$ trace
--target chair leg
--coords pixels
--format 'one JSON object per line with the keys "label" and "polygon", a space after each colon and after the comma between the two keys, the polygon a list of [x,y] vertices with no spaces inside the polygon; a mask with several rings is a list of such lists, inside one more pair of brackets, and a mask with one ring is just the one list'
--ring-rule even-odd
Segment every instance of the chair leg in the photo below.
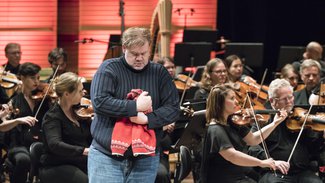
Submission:
{"label": "chair leg", "polygon": [[180,175],[180,162],[179,161],[177,162],[176,163],[175,171],[174,175],[173,180],[174,178],[174,183],[180,183],[180,181],[178,179]]}

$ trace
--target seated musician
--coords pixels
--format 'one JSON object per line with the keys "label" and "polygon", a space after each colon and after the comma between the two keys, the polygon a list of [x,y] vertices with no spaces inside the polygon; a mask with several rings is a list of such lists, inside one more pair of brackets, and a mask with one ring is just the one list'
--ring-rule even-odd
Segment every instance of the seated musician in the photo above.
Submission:
{"label": "seated musician", "polygon": [[297,89],[299,78],[299,74],[294,68],[291,64],[286,64],[281,70],[281,78],[286,79],[291,85],[294,89],[294,90],[298,90]]}
{"label": "seated musician", "polygon": [[[288,183],[309,182],[318,183],[322,182],[320,178],[313,172],[309,170],[309,166],[311,161],[310,153],[310,149],[308,147],[308,142],[305,137],[307,133],[303,133],[301,137],[298,142],[291,159],[289,159],[290,155],[292,151],[298,135],[298,133],[294,133],[287,128],[286,123],[282,123],[278,125],[265,141],[271,158],[279,160],[276,164],[276,168],[282,168],[286,167],[286,163],[288,160],[290,164],[290,168],[287,174],[284,175],[283,172],[278,172],[275,174],[271,171],[265,171],[259,182],[263,183],[284,182]],[[269,100],[273,109],[280,110],[285,109],[289,114],[293,108],[294,104],[294,100],[293,89],[289,82],[284,79],[275,79],[270,83],[268,93]],[[257,146],[250,147],[250,154],[255,156],[261,159],[266,159],[265,152],[261,147],[261,145]],[[252,130],[253,132],[257,131],[257,126],[253,124]],[[270,123],[273,117],[271,117],[269,122]],[[286,119],[287,123],[290,119]]]}
{"label": "seated musician", "polygon": [[308,105],[309,103],[309,98],[314,91],[315,89],[316,91],[319,86],[320,80],[320,72],[321,68],[320,64],[316,61],[315,60],[307,59],[300,65],[300,73],[301,79],[305,85],[306,86],[302,89],[298,91],[294,92],[295,99],[294,102],[295,105]]}
{"label": "seated musician", "polygon": [[5,67],[5,71],[8,71],[14,74],[17,74],[19,70],[20,65],[21,55],[22,55],[21,48],[20,44],[16,43],[8,43],[5,48],[5,55],[7,59],[7,63],[2,66]]}
{"label": "seated musician", "polygon": [[224,61],[225,65],[227,69],[228,73],[229,82],[234,83],[238,82],[236,81],[241,81],[247,83],[256,83],[256,80],[255,80],[251,77],[245,74],[243,74],[244,69],[243,71],[244,66],[242,60],[236,55],[229,55]]}
{"label": "seated musician", "polygon": [[59,76],[55,84],[55,90],[60,100],[48,111],[44,117],[42,128],[44,136],[45,153],[41,157],[42,168],[40,170],[40,178],[42,182],[51,183],[88,183],[87,168],[87,157],[89,148],[91,141],[90,126],[90,122],[86,120],[79,120],[74,114],[72,108],[75,105],[79,103],[84,94],[83,91],[83,87],[80,76],[79,78],[75,73],[67,72]]}
{"label": "seated musician", "polygon": [[[279,169],[282,173],[286,174],[289,168],[289,164],[283,162],[281,167],[276,167],[279,162],[274,160],[271,158],[261,160],[246,154],[247,150],[247,145],[257,145],[262,141],[258,132],[251,132],[248,126],[242,125],[244,126],[237,125],[231,116],[240,109],[240,108],[236,99],[234,90],[230,84],[217,85],[212,88],[209,95],[207,103],[206,118],[208,127],[204,141],[203,150],[201,172],[201,181],[204,183],[214,182],[233,183],[252,183],[256,181],[246,176],[247,173],[251,171],[249,167],[255,167],[255,166],[271,168],[272,170]],[[279,125],[283,125],[282,121],[287,117],[287,112],[283,110],[278,113],[274,119],[274,121],[262,128],[262,133],[265,138]]]}
{"label": "seated musician", "polygon": [[18,76],[22,82],[22,92],[15,95],[12,99],[12,103],[13,109],[19,109],[19,113],[13,117],[16,118],[28,116],[32,116],[36,117],[38,121],[35,125],[31,127],[26,125],[19,125],[13,129],[9,132],[10,138],[10,142],[8,156],[9,161],[12,163],[13,167],[9,174],[10,178],[10,182],[15,183],[26,183],[27,174],[30,168],[30,161],[29,148],[32,143],[37,141],[41,141],[41,128],[42,120],[43,116],[50,106],[49,100],[45,100],[41,106],[41,100],[34,100],[32,95],[34,90],[38,88],[40,82],[39,78],[40,78],[39,72],[41,69],[41,67],[33,63],[27,62],[21,65],[18,72]]}
{"label": "seated musician", "polygon": [[301,72],[300,69],[300,67],[304,60],[311,59],[316,61],[320,64],[321,70],[320,74],[322,76],[320,77],[325,77],[325,61],[322,60],[323,53],[323,49],[321,45],[317,42],[315,41],[313,41],[307,44],[309,45],[306,46],[306,50],[303,55],[303,59],[302,60],[293,62],[292,64],[296,71]]}
{"label": "seated musician", "polygon": [[194,99],[207,99],[207,98],[212,87],[216,85],[217,84],[223,84],[227,82],[228,82],[228,74],[224,63],[221,59],[217,58],[213,58],[206,64],[203,72],[202,75],[200,83],[200,88],[195,92]]}
{"label": "seated musician", "polygon": [[64,50],[63,48],[55,48],[51,50],[48,55],[48,61],[50,64],[53,72],[51,76],[44,81],[44,82],[49,83],[53,77],[54,74],[58,66],[59,66],[56,76],[58,76],[66,72],[67,64],[67,54]]}
{"label": "seated musician", "polygon": [[176,76],[176,69],[175,64],[172,58],[168,57],[164,57],[157,59],[157,61],[156,62],[163,65],[168,71],[172,78],[175,78]]}

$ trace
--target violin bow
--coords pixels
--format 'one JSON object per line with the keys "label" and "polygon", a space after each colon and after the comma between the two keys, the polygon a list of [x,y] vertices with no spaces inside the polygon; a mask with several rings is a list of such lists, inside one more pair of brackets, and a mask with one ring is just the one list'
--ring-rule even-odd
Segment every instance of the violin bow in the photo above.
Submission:
{"label": "violin bow", "polygon": [[37,110],[37,112],[36,112],[34,117],[36,118],[40,110],[40,109],[42,106],[44,102],[46,97],[48,94],[49,90],[52,86],[54,81],[54,79],[57,73],[60,66],[58,65],[53,75],[52,80],[49,85],[49,86],[46,91],[44,96],[43,97],[39,106]]}
{"label": "violin bow", "polygon": [[187,86],[190,76],[191,72],[189,72],[188,75],[188,77],[186,78],[184,87],[181,98],[179,104],[179,106],[181,106],[184,99],[187,88]]}
{"label": "violin bow", "polygon": [[253,107],[252,102],[250,98],[248,92],[247,94],[247,98],[249,103],[249,107],[251,108],[253,116],[257,129],[260,133],[259,134],[263,148],[267,159],[271,157],[270,156],[269,151],[265,142],[265,139],[263,135],[259,124],[256,117],[255,111]]}
{"label": "violin bow", "polygon": [[262,89],[262,87],[264,83],[265,78],[268,71],[268,69],[266,68],[263,74],[261,82],[260,87],[258,91],[257,96],[258,97]]}
{"label": "violin bow", "polygon": [[307,120],[309,115],[310,115],[311,110],[313,106],[314,105],[310,105],[310,107],[306,115],[305,116],[304,121],[302,125],[297,138],[294,145],[292,150],[287,161],[289,163],[292,157],[293,153],[300,138],[302,133]]}
{"label": "violin bow", "polygon": [[[247,97],[250,107],[252,111],[253,117],[257,128],[259,132],[259,134],[261,141],[266,157],[266,159],[269,159],[270,158],[270,154],[266,144],[265,141],[265,139],[263,135],[259,124],[256,117],[255,111],[253,107],[252,102],[250,98],[248,93],[247,92]],[[275,176],[277,176],[276,171],[277,170],[273,170]]]}

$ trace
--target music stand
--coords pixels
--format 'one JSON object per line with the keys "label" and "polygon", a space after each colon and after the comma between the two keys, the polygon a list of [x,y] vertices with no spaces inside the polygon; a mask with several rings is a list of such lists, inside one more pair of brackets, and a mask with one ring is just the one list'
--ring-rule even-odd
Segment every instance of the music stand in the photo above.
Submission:
{"label": "music stand", "polygon": [[178,151],[181,145],[188,147],[190,149],[195,149],[196,146],[200,144],[201,141],[206,129],[206,120],[205,116],[206,110],[200,110],[202,111],[198,111],[194,112],[192,119],[190,119],[190,120],[185,128],[183,133],[180,138],[176,143],[174,146],[174,149]]}
{"label": "music stand", "polygon": [[213,50],[217,50],[218,31],[219,30],[193,30],[185,29],[183,33],[183,42],[205,42],[210,43],[212,44],[212,48]]}
{"label": "music stand", "polygon": [[176,43],[175,46],[175,52],[174,61],[177,66],[188,67],[205,65],[210,59],[210,53],[212,49],[212,45],[211,43],[203,42],[191,42],[187,43]]}
{"label": "music stand", "polygon": [[259,68],[263,66],[263,51],[264,47],[263,43],[241,43],[237,42],[237,43],[232,42],[230,43],[226,43],[226,50],[225,55],[226,57],[230,55],[234,54],[240,57],[245,64],[251,67],[254,67]]}
{"label": "music stand", "polygon": [[305,51],[305,47],[301,46],[281,46],[280,48],[278,60],[277,66],[277,70],[281,70],[281,69],[285,64],[294,62],[295,61],[299,61],[303,59],[303,54]]}

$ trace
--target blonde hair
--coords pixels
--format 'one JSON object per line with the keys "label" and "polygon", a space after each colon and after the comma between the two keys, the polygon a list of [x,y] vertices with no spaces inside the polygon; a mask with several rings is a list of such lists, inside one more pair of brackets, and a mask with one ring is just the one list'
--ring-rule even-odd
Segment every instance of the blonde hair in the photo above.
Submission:
{"label": "blonde hair", "polygon": [[211,91],[209,90],[213,87],[212,84],[211,74],[213,71],[214,67],[220,63],[223,63],[225,66],[225,64],[222,59],[216,58],[212,58],[214,59],[209,60],[206,65],[202,74],[201,83],[201,88],[206,89],[204,90]]}
{"label": "blonde hair", "polygon": [[126,48],[130,48],[134,46],[141,46],[145,45],[146,42],[151,43],[151,35],[149,29],[145,28],[137,27],[132,27],[124,31],[122,38],[122,45],[126,47]]}
{"label": "blonde hair", "polygon": [[65,92],[71,93],[75,91],[78,87],[79,83],[81,83],[81,79],[79,76],[74,73],[70,72],[66,72],[56,78],[55,81],[54,86],[56,94],[60,97],[64,95],[62,94]]}

